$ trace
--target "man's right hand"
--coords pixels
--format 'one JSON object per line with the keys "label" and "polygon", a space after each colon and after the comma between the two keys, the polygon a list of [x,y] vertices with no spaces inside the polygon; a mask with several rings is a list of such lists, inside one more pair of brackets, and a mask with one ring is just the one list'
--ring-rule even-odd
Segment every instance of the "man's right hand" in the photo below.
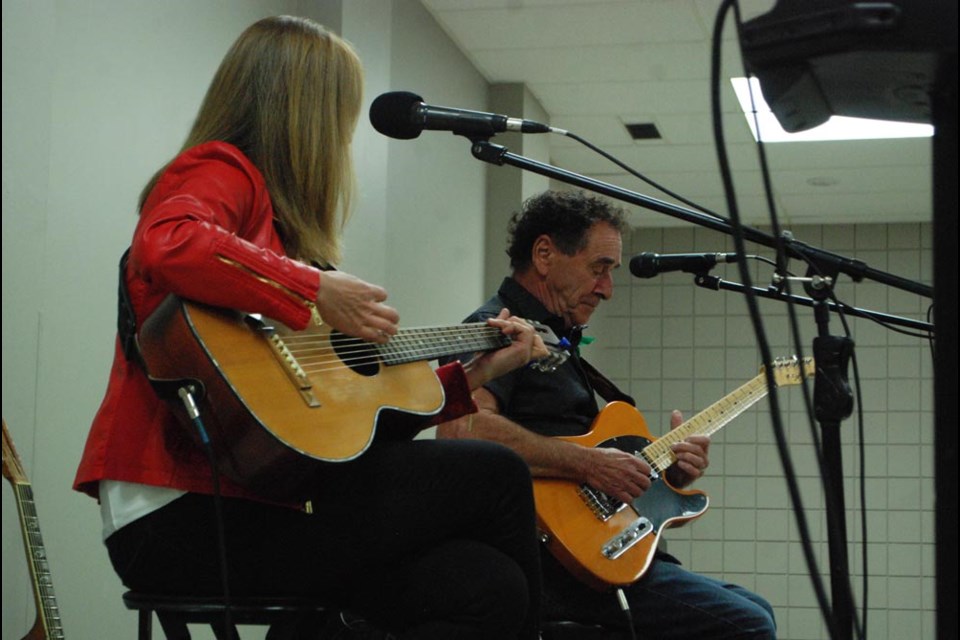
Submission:
{"label": "man's right hand", "polygon": [[628,502],[644,493],[651,485],[650,475],[652,470],[647,463],[633,454],[614,448],[583,448],[581,455],[584,481],[590,486],[623,502]]}

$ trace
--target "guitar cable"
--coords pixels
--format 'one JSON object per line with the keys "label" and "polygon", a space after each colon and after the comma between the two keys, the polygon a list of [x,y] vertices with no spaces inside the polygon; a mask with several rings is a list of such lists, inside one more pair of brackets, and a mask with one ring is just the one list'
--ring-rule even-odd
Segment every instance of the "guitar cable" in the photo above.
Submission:
{"label": "guitar cable", "polygon": [[232,619],[232,608],[229,584],[229,576],[226,549],[226,540],[221,491],[213,450],[209,437],[201,418],[200,413],[193,396],[195,389],[192,385],[184,385],[178,389],[178,394],[184,406],[188,416],[199,434],[202,446],[210,464],[213,487],[214,507],[218,541],[220,576],[223,596],[224,612],[224,628],[225,636],[229,638],[237,638]]}
{"label": "guitar cable", "polygon": [[[817,602],[830,637],[834,639],[849,637],[848,630],[840,628],[832,604],[828,601],[825,588],[817,566],[808,524],[801,499],[791,456],[787,446],[778,396],[772,378],[769,345],[760,311],[750,286],[752,281],[744,261],[739,261],[740,277],[747,286],[747,307],[766,369],[770,391],[770,411],[773,429],[790,496],[805,562]],[[711,42],[711,70],[710,85],[711,107],[715,144],[728,209],[734,232],[733,237],[738,255],[745,255],[743,229],[731,172],[723,130],[720,102],[721,35],[726,17],[732,8],[738,41],[742,32],[742,21],[739,0],[722,0],[716,15]],[[780,272],[786,269],[784,238],[773,197],[773,192],[763,139],[757,139],[757,149],[767,206],[774,235],[777,239],[777,260]],[[823,476],[824,461],[818,434],[813,419],[812,404],[806,379],[802,378],[803,396],[817,463]],[[865,637],[867,607],[864,601],[862,625],[856,614],[852,588],[848,576],[844,589],[851,604],[851,626],[861,640]],[[803,356],[799,332],[798,323],[793,305],[787,304],[792,337],[799,357]],[[864,565],[866,560],[866,550],[864,545]],[[785,289],[790,292],[788,280]],[[744,76],[750,75],[745,68]],[[855,374],[859,380],[855,363]],[[861,501],[865,494],[861,490]]]}
{"label": "guitar cable", "polygon": [[627,622],[627,628],[630,634],[631,640],[637,640],[636,632],[633,621],[632,613],[630,609],[628,601],[622,588],[616,588],[615,593],[618,603],[626,618]]}

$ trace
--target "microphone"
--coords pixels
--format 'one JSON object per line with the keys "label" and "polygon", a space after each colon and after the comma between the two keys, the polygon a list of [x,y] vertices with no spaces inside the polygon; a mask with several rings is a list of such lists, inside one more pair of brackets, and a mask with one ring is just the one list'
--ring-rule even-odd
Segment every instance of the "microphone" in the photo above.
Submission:
{"label": "microphone", "polygon": [[475,136],[489,136],[506,131],[517,131],[523,133],[549,133],[555,129],[541,123],[489,113],[425,104],[420,96],[409,92],[399,91],[381,94],[372,102],[369,113],[370,122],[378,132],[389,137],[400,139],[417,138],[424,129],[450,131],[456,135]]}
{"label": "microphone", "polygon": [[704,273],[719,263],[729,263],[737,261],[737,253],[670,254],[640,253],[632,258],[629,265],[630,271],[637,278],[650,278],[664,272],[675,271],[681,271],[691,273]]}

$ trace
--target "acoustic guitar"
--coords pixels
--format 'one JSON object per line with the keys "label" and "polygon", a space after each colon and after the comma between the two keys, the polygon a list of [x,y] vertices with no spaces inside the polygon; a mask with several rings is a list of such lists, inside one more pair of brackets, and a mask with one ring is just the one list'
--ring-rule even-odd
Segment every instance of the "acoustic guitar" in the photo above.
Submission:
{"label": "acoustic guitar", "polygon": [[[768,394],[765,373],[759,375],[659,439],[652,438],[643,416],[632,406],[624,402],[611,402],[597,416],[588,434],[559,439],[590,447],[613,447],[640,457],[652,468],[652,485],[643,495],[627,504],[587,485],[559,479],[534,478],[534,489],[538,525],[542,540],[559,562],[582,581],[597,589],[626,586],[640,579],[649,566],[664,530],[699,517],[708,509],[709,499],[703,491],[674,489],[665,479],[664,473],[677,459],[671,447],[691,436],[713,434]],[[776,360],[773,366],[773,377],[777,386],[794,385],[815,372],[813,358]]]}
{"label": "acoustic guitar", "polygon": [[[142,325],[137,341],[150,379],[186,425],[191,423],[176,393],[185,383],[193,388],[220,472],[266,496],[286,498],[296,494],[302,479],[314,469],[317,461],[340,462],[355,459],[370,447],[382,417],[402,427],[439,413],[445,401],[443,388],[427,361],[449,355],[498,349],[511,343],[501,331],[484,323],[402,329],[385,344],[368,343],[345,335],[322,324],[297,332],[260,316],[211,307],[169,296]],[[534,325],[551,352],[550,357],[533,365],[549,372],[569,356],[549,327]]]}
{"label": "acoustic guitar", "polygon": [[22,640],[63,640],[64,636],[45,549],[42,538],[31,485],[24,470],[4,420],[2,424],[2,474],[11,484],[16,500],[36,608],[36,618],[33,626]]}

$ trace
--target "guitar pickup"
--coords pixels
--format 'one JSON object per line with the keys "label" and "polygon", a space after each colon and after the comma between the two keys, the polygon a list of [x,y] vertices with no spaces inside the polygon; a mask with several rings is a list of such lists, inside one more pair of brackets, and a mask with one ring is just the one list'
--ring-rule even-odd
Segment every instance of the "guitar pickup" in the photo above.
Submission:
{"label": "guitar pickup", "polygon": [[648,518],[640,517],[632,522],[623,530],[604,544],[601,550],[604,557],[611,560],[617,559],[638,542],[655,530],[652,523]]}

